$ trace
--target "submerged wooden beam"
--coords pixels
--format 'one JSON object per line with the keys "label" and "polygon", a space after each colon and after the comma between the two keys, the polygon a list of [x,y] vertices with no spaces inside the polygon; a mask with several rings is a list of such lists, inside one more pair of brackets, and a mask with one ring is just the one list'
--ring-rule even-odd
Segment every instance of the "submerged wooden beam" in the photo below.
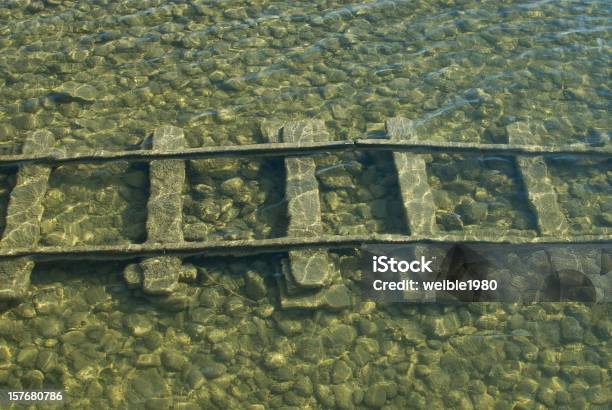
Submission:
{"label": "submerged wooden beam", "polygon": [[[518,168],[522,178],[532,210],[536,217],[539,231],[542,235],[549,236],[560,236],[567,235],[569,228],[567,220],[559,205],[556,192],[548,174],[547,164],[543,156],[528,157],[522,156],[517,156],[516,159]],[[510,144],[527,144],[533,141],[533,137],[529,130],[528,124],[523,122],[519,122],[511,124],[507,128],[507,132]]]}
{"label": "submerged wooden beam", "polygon": [[[321,208],[318,183],[315,173],[317,168],[313,157],[287,157],[285,160],[286,178],[285,194],[288,204],[288,237],[315,237],[323,234],[323,228],[321,220]],[[329,284],[331,278],[329,262],[327,251],[322,249],[289,251],[289,257],[288,262],[285,266],[285,275],[288,293],[295,293],[300,288],[319,288]],[[287,123],[282,129],[282,138],[284,142],[299,143],[307,143],[324,140],[329,137],[322,120],[306,120]]]}
{"label": "submerged wooden beam", "polygon": [[[321,308],[340,309],[351,305],[350,292],[343,282],[340,273],[331,267],[327,248],[300,248],[299,250],[287,249],[288,257],[282,261],[283,277],[278,279],[281,307],[306,309]],[[299,238],[317,238],[324,234],[321,218],[321,208],[318,182],[316,176],[316,163],[312,157],[286,157],[285,162],[286,178],[285,195],[288,202],[288,235],[285,239],[289,241]],[[264,122],[262,126],[262,134],[271,142],[299,144],[310,144],[329,140],[329,135],[322,120],[307,120],[286,123]]]}
{"label": "submerged wooden beam", "polygon": [[[147,242],[179,242],[183,240],[182,223],[183,206],[182,193],[185,182],[185,161],[172,159],[154,160],[149,165],[150,194],[147,206],[148,213],[146,226],[147,232]],[[185,141],[183,130],[179,128],[170,126],[166,126],[156,129],[153,138],[153,151],[173,149],[179,150],[184,147]]]}
{"label": "submerged wooden beam", "polygon": [[[183,204],[182,193],[185,182],[185,161],[174,159],[153,160],[149,165],[150,195],[147,205],[147,220],[146,225],[148,243],[179,243],[184,241],[182,227]],[[142,285],[144,293],[161,295],[172,293],[178,285],[182,262],[180,258],[172,256],[161,256],[145,259],[139,264],[142,271]],[[160,150],[180,150],[186,145],[183,130],[179,128],[170,126],[164,126],[155,130],[153,137],[153,151]]]}
{"label": "submerged wooden beam", "polygon": [[538,229],[542,235],[549,236],[562,236],[568,234],[569,226],[566,218],[559,205],[556,193],[548,175],[547,165],[543,157],[534,157],[530,158],[519,156],[517,159],[518,168],[523,180],[531,207],[537,219]]}
{"label": "submerged wooden beam", "polygon": [[[404,212],[411,234],[420,235],[433,235],[436,229],[435,207],[431,190],[428,181],[425,160],[417,154],[405,152],[394,152],[393,157],[398,179],[400,191],[404,208]],[[416,142],[417,138],[412,121],[399,117],[387,120],[386,124],[387,136],[394,141]]]}
{"label": "submerged wooden beam", "polygon": [[[47,189],[51,166],[34,164],[21,166],[17,173],[17,180],[10,197],[7,212],[5,228],[0,244],[0,249],[11,249],[36,246],[40,237],[40,224],[44,210],[43,201]],[[26,295],[29,287],[31,273],[34,267],[34,262],[26,256],[0,262],[0,300],[20,299]],[[54,143],[54,137],[48,130],[40,130],[30,134],[23,147],[24,154],[43,152],[50,149]]]}
{"label": "submerged wooden beam", "polygon": [[[146,293],[164,295],[176,290],[180,278],[188,276],[180,258],[192,255],[217,256],[234,256],[286,252],[289,256],[283,266],[285,276],[281,287],[281,306],[288,308],[308,308],[325,307],[338,309],[351,305],[351,296],[338,271],[331,266],[329,249],[354,248],[366,244],[460,243],[490,243],[529,246],[536,244],[610,244],[612,234],[569,236],[567,222],[557,202],[556,194],[549,178],[544,155],[611,155],[611,146],[595,147],[584,144],[549,146],[533,145],[523,124],[508,127],[509,144],[490,144],[419,141],[411,121],[395,117],[386,122],[388,139],[364,139],[352,141],[331,141],[323,121],[311,120],[261,125],[270,143],[227,147],[187,148],[181,128],[166,126],[154,130],[151,150],[146,150],[71,154],[50,150],[55,140],[48,131],[37,131],[27,139],[22,155],[0,156],[0,166],[19,164],[17,181],[9,202],[6,227],[0,243],[0,300],[20,299],[26,294],[34,262],[40,260],[127,259],[143,257],[140,263],[129,265],[124,273],[129,284],[141,286]],[[38,242],[43,211],[42,203],[47,187],[51,166],[68,163],[117,161],[118,160],[149,162],[150,195],[147,207],[147,241],[141,244],[95,245],[68,247],[39,247]],[[185,159],[212,158],[224,156],[285,156],[286,188],[289,221],[287,236],[282,238],[250,240],[184,242],[182,228],[182,192],[185,182]],[[467,228],[461,233],[443,233],[436,230],[433,197],[428,183],[425,162],[419,153],[454,152],[469,155],[515,155],[528,193],[529,200],[538,220],[538,232],[527,231]],[[318,152],[392,150],[410,235],[375,234],[344,236],[324,234],[315,160],[308,155]]]}

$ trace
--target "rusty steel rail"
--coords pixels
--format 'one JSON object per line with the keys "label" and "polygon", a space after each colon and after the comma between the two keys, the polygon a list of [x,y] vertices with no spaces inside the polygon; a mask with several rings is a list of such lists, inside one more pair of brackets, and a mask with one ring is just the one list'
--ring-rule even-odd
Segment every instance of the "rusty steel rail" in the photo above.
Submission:
{"label": "rusty steel rail", "polygon": [[70,247],[52,246],[9,248],[0,249],[0,260],[9,260],[13,258],[29,257],[38,260],[80,260],[84,259],[107,260],[115,260],[164,255],[181,256],[199,255],[210,256],[240,256],[264,253],[280,253],[298,249],[341,249],[358,247],[362,245],[378,243],[383,244],[445,243],[494,244],[522,245],[527,246],[538,244],[599,244],[612,243],[612,235],[587,235],[564,238],[510,234],[505,237],[503,233],[490,231],[486,237],[475,232],[464,234],[451,234],[441,235],[434,238],[420,235],[375,234],[361,235],[324,235],[316,237],[283,237],[269,239],[186,242],[74,246]]}
{"label": "rusty steel rail", "polygon": [[165,159],[180,159],[184,160],[225,157],[252,157],[308,155],[319,153],[342,151],[372,151],[379,150],[399,152],[428,153],[453,153],[499,155],[522,155],[527,156],[550,155],[600,156],[607,157],[612,156],[612,146],[597,147],[585,144],[576,144],[552,146],[515,144],[494,144],[459,142],[411,141],[366,138],[342,141],[264,143],[232,146],[216,146],[192,148],[185,148],[177,150],[163,149],[156,150],[146,149],[114,151],[102,150],[85,153],[67,153],[57,149],[51,149],[47,151],[14,155],[0,155],[0,167],[15,166],[39,163],[51,165],[59,165],[75,163],[101,163],[117,161],[144,162]]}

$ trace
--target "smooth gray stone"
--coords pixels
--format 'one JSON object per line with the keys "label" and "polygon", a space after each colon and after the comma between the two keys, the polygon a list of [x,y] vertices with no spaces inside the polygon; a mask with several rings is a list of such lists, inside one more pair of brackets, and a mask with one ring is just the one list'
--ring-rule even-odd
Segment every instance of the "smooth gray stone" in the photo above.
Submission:
{"label": "smooth gray stone", "polygon": [[561,301],[567,300],[574,301],[584,297],[593,298],[585,301],[591,301],[599,303],[609,302],[612,295],[610,289],[612,275],[602,272],[602,247],[597,245],[589,246],[580,245],[576,246],[554,246],[546,250],[547,258],[550,262],[551,272],[559,281]]}
{"label": "smooth gray stone", "polygon": [[599,247],[588,248],[584,246],[557,247],[548,249],[547,252],[549,256],[553,272],[570,271],[575,271],[583,273],[585,275],[597,275],[601,274],[601,265],[602,251]]}
{"label": "smooth gray stone", "polygon": [[53,92],[64,94],[72,99],[85,101],[86,102],[94,102],[98,95],[96,88],[88,84],[84,84],[71,81],[69,81],[54,89]]}
{"label": "smooth gray stone", "polygon": [[594,301],[598,303],[608,303],[612,302],[612,273],[608,273],[603,275],[593,275],[588,277],[595,290],[595,296]]}
{"label": "smooth gray stone", "polygon": [[[532,252],[526,255],[520,255],[521,263],[528,269],[537,272],[541,272],[544,274],[548,274],[551,270],[551,266],[547,252],[543,250]],[[511,266],[509,263],[507,266]]]}
{"label": "smooth gray stone", "polygon": [[269,120],[264,120],[260,126],[260,131],[263,137],[266,142],[275,143],[279,143],[282,139],[281,134],[281,130],[283,126],[283,122],[279,121]]}
{"label": "smooth gray stone", "polygon": [[542,235],[559,236],[566,236],[569,228],[567,221],[558,203],[556,193],[549,177],[545,160],[542,156],[530,157],[518,156],[517,161],[518,167],[526,187],[529,201],[538,221],[538,229]]}
{"label": "smooth gray stone", "polygon": [[467,201],[456,206],[457,211],[461,215],[463,220],[467,224],[477,224],[485,220],[488,214],[488,207],[486,203],[474,201]]}
{"label": "smooth gray stone", "polygon": [[128,287],[133,288],[142,286],[143,278],[143,272],[141,266],[137,263],[127,265],[124,269],[123,272],[124,279]]}
{"label": "smooth gray stone", "polygon": [[244,277],[245,281],[245,290],[248,297],[253,300],[261,300],[267,296],[268,290],[264,277],[260,274],[253,271],[248,271]]}
{"label": "smooth gray stone", "polygon": [[22,154],[26,155],[29,154],[37,154],[46,153],[49,149],[53,147],[55,143],[55,136],[49,131],[44,129],[42,130],[38,130],[29,135],[26,140],[22,149]]}

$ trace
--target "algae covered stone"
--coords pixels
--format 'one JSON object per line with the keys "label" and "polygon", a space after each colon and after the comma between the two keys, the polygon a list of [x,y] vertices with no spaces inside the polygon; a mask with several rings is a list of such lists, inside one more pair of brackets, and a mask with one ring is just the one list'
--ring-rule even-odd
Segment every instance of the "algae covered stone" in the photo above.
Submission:
{"label": "algae covered stone", "polygon": [[142,314],[138,314],[134,313],[129,315],[125,317],[124,322],[127,329],[135,336],[142,336],[149,332],[153,329],[154,325],[146,316]]}
{"label": "algae covered stone", "polygon": [[487,204],[479,202],[473,201],[465,201],[458,205],[456,209],[458,213],[462,216],[463,221],[468,224],[477,224],[482,221],[486,219],[488,213],[488,209]]}
{"label": "algae covered stone", "polygon": [[252,271],[248,271],[245,277],[245,284],[246,292],[247,296],[255,300],[259,300],[265,297],[267,293],[267,290],[264,278],[260,275]]}
{"label": "algae covered stone", "polygon": [[161,361],[166,369],[170,371],[180,371],[188,362],[187,358],[182,354],[176,351],[168,350],[164,350],[161,355]]}
{"label": "algae covered stone", "polygon": [[160,374],[158,370],[154,368],[143,370],[137,370],[131,379],[131,386],[138,395],[148,398],[155,397],[163,397],[168,395],[170,391],[168,384]]}
{"label": "algae covered stone", "polygon": [[352,370],[348,364],[342,360],[338,360],[334,365],[332,371],[332,383],[337,384],[342,383],[348,380],[352,375]]}
{"label": "algae covered stone", "polygon": [[26,258],[17,258],[0,263],[0,278],[2,278],[3,285],[0,289],[0,300],[15,300],[21,299],[27,294],[30,281],[30,276],[34,266],[34,262]]}
{"label": "algae covered stone", "polygon": [[387,399],[387,393],[385,389],[382,384],[378,383],[369,387],[365,392],[364,401],[367,406],[375,408],[380,408],[386,403]]}
{"label": "algae covered stone", "polygon": [[140,264],[136,263],[133,263],[126,266],[123,271],[123,276],[126,283],[130,288],[138,287],[142,285],[142,277],[143,273]]}
{"label": "algae covered stone", "polygon": [[182,262],[180,258],[174,257],[159,257],[157,258],[148,258],[139,263],[142,270],[142,278],[143,290],[149,294],[160,295],[166,295],[172,293],[178,286],[178,281],[181,271],[181,266]]}
{"label": "algae covered stone", "polygon": [[38,329],[41,336],[48,338],[55,337],[61,334],[64,328],[63,324],[59,319],[55,318],[43,318],[41,317],[36,319],[36,326]]}
{"label": "algae covered stone", "polygon": [[68,81],[53,90],[55,93],[59,94],[59,98],[71,99],[79,101],[88,102],[94,102],[98,95],[98,92],[94,86],[87,84],[83,84],[72,81]]}
{"label": "algae covered stone", "polygon": [[242,179],[238,177],[234,177],[225,181],[221,185],[221,191],[224,193],[233,197],[235,197],[239,195],[243,189],[244,183]]}

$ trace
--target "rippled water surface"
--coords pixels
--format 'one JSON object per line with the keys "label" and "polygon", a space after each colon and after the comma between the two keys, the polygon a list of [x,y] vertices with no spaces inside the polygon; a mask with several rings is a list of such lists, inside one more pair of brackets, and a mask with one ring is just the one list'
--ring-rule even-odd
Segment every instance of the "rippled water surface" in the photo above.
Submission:
{"label": "rippled water surface", "polygon": [[28,130],[44,127],[51,129],[63,147],[71,150],[136,148],[155,125],[168,123],[185,128],[191,146],[255,143],[263,141],[258,130],[260,120],[311,117],[323,118],[339,139],[352,138],[389,116],[403,115],[417,121],[424,139],[443,140],[506,142],[505,125],[520,120],[530,122],[536,139],[572,142],[609,139],[609,109],[610,8],[606,1],[483,2],[376,1],[359,3],[341,2],[142,1],[42,2],[8,2],[0,10],[0,82],[0,139],[4,152],[14,151]]}
{"label": "rippled water surface", "polygon": [[[0,2],[0,154],[20,153],[23,141],[31,131],[46,128],[54,134],[57,147],[69,152],[139,149],[157,125],[182,126],[190,147],[265,143],[260,127],[263,120],[322,118],[334,139],[341,140],[379,134],[387,117],[403,116],[413,120],[420,140],[509,143],[509,124],[525,123],[532,144],[586,143],[598,146],[610,145],[610,72],[612,8],[606,1],[232,1],[18,1]],[[434,305],[373,303],[360,297],[361,269],[355,251],[331,253],[330,259],[351,292],[353,307],[339,312],[280,310],[277,280],[282,274],[281,255],[186,260],[197,278],[168,297],[151,297],[126,285],[121,273],[128,262],[48,262],[35,265],[30,296],[21,304],[0,310],[0,389],[66,389],[66,408],[247,409],[457,408],[462,409],[601,408],[611,405],[612,320],[610,304],[591,305],[578,303]],[[146,211],[149,186],[147,164],[107,163],[53,166],[44,203],[40,245],[112,244],[139,243],[146,239]],[[183,195],[183,231],[185,241],[274,238],[286,235],[288,215],[281,158],[189,160]],[[513,158],[430,154],[424,156],[436,208],[436,225],[446,232],[478,227],[536,233],[537,223]],[[389,152],[316,155],[315,160],[324,233],[343,235],[375,233],[409,233]],[[609,233],[612,228],[612,171],[609,158],[547,157],[551,180],[572,234]],[[0,214],[4,215],[17,170],[0,169]],[[599,253],[593,269],[611,276],[612,255]]]}

